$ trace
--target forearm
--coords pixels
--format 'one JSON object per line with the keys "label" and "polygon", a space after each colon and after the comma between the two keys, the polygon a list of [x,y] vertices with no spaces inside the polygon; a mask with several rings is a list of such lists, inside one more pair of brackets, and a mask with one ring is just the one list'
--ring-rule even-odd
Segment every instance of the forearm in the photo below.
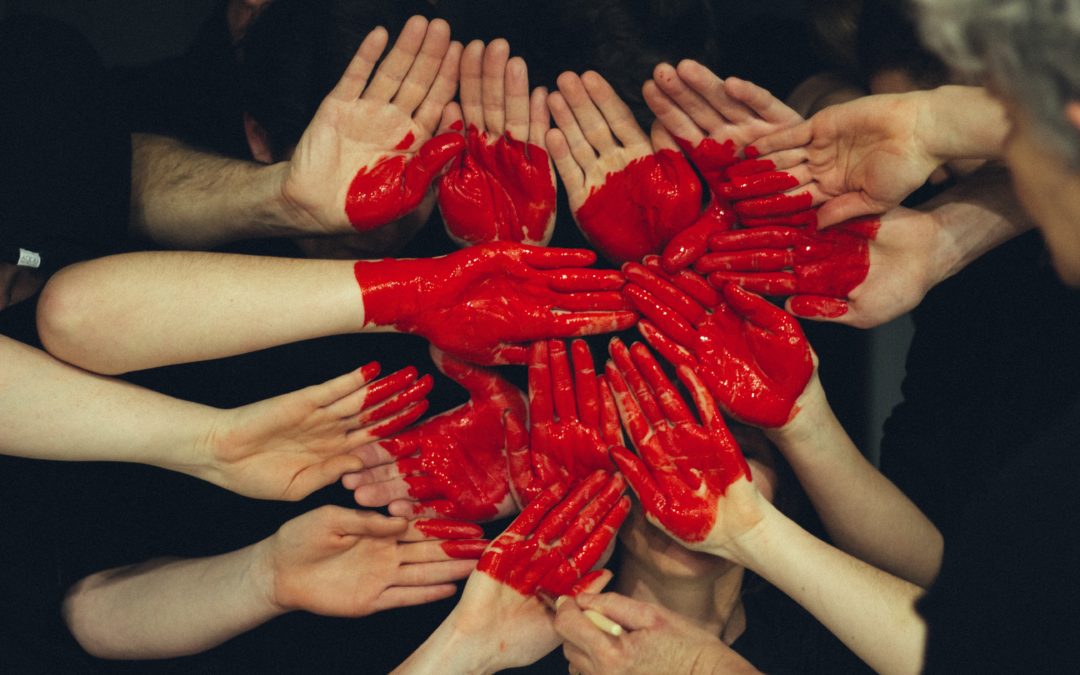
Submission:
{"label": "forearm", "polygon": [[43,459],[61,460],[141,462],[200,476],[208,468],[209,458],[204,442],[219,411],[213,408],[175,399],[114,379],[91,374],[63,363],[38,350],[0,336],[0,397],[0,449],[4,454]]}
{"label": "forearm", "polygon": [[176,560],[159,560],[97,573],[82,580],[70,590],[64,604],[64,617],[72,633],[86,651],[100,658],[119,659],[148,659],[177,657],[202,652],[267,621],[284,612],[270,601],[270,579],[258,562],[258,545],[214,557]]}
{"label": "forearm", "polygon": [[364,323],[363,304],[351,261],[307,260],[190,252],[152,252],[112,256],[74,265],[56,274],[43,291],[38,308],[38,329],[46,349],[61,359],[96,372],[110,374],[244,353],[300,340],[361,330]]}
{"label": "forearm", "polygon": [[952,276],[987,252],[1034,227],[1034,222],[1027,216],[1012,190],[1009,172],[1001,166],[987,166],[926,203],[919,209],[931,213],[941,224],[937,260],[935,266],[939,282]]}
{"label": "forearm", "polygon": [[1011,126],[1002,104],[982,87],[948,85],[932,90],[900,95],[915,97],[919,104],[918,136],[929,154],[943,162],[954,159],[974,158],[995,159],[1001,156],[1006,136]]}
{"label": "forearm", "polygon": [[265,165],[219,156],[191,148],[174,139],[146,134],[133,134],[131,211],[130,230],[132,235],[147,238],[161,245],[188,248],[210,248],[235,240],[260,237],[301,235],[305,232],[292,224],[281,199],[281,184],[286,164]]}
{"label": "forearm", "polygon": [[491,648],[474,644],[457,628],[455,615],[453,611],[434,632],[408,658],[392,671],[396,675],[415,675],[444,673],[451,672],[465,674],[491,673],[500,670],[482,662],[482,658]]}
{"label": "forearm", "polygon": [[857,655],[879,673],[915,673],[921,670],[927,628],[913,605],[923,592],[920,588],[858,560],[812,536],[770,505],[766,517],[752,530],[735,541],[732,553],[736,561],[763,577],[806,609]]}
{"label": "forearm", "polygon": [[939,572],[943,550],[943,537],[930,520],[893,484],[861,454],[835,416],[816,380],[811,385],[798,416],[783,428],[767,431],[767,435],[778,446],[793,469],[833,542],[842,550],[874,566],[924,588],[931,584]]}

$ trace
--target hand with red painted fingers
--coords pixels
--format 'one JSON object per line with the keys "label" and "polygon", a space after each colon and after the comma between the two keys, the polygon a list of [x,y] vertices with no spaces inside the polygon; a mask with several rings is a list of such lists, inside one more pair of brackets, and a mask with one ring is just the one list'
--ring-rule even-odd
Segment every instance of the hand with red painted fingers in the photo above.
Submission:
{"label": "hand with red painted fingers", "polygon": [[[581,593],[572,601],[561,603],[555,618],[555,629],[564,642],[563,651],[572,671],[584,675],[602,674],[649,675],[661,672],[693,673],[697,672],[750,674],[760,672],[720,639],[685,617],[660,605],[637,600],[615,593]],[[589,619],[588,611],[598,612],[614,621],[624,629],[616,637],[601,629]]]}
{"label": "hand with red painted fingers", "polygon": [[369,507],[387,506],[391,515],[413,518],[420,516],[441,516],[477,522],[487,521],[515,514],[518,508],[510,492],[504,427],[512,423],[524,428],[527,420],[527,403],[523,393],[493,371],[471,365],[432,348],[432,357],[438,369],[466,389],[471,396],[468,402],[431,418],[395,436],[363,446],[352,452],[363,462],[364,471],[342,477],[343,486],[353,490],[358,504]]}
{"label": "hand with red painted fingers", "polygon": [[1002,106],[980,88],[948,86],[929,91],[870,96],[823,109],[806,122],[755,141],[755,147],[781,171],[804,172],[799,183],[813,182],[823,203],[817,213],[817,224],[822,228],[859,217],[885,213],[925,183],[932,172],[950,158],[991,158],[1000,154],[1007,123]]}
{"label": "hand with red painted fingers", "polygon": [[[653,79],[644,84],[643,93],[646,102],[704,178],[711,191],[710,204],[695,224],[682,232],[665,248],[663,259],[665,269],[672,272],[686,267],[704,253],[709,235],[731,229],[739,216],[760,210],[760,198],[800,185],[800,178],[771,170],[773,165],[756,159],[750,144],[766,134],[798,124],[803,118],[769,92],[749,82],[735,78],[721,79],[705,66],[693,60],[682,60],[676,68],[664,63],[656,66]],[[781,204],[774,203],[772,210],[790,208]],[[741,162],[744,153],[749,159]]]}
{"label": "hand with red painted fingers", "polygon": [[624,444],[617,411],[609,391],[600,385],[588,346],[583,340],[575,340],[571,345],[569,358],[564,342],[557,340],[533,342],[529,368],[529,421],[528,442],[524,441],[524,429],[508,425],[508,462],[514,495],[519,505],[526,506],[551,485],[566,487],[598,470],[615,471],[609,456],[609,447]]}
{"label": "hand with red painted fingers", "polygon": [[568,491],[554,485],[530,503],[507,529],[487,549],[467,583],[460,602],[433,635],[394,672],[490,672],[533,663],[559,645],[548,604],[543,598],[597,591],[611,578],[606,569],[589,572],[606,560],[617,531],[629,511],[631,502],[623,493],[626,484],[620,476],[598,471]]}
{"label": "hand with red painted fingers", "polygon": [[752,292],[772,296],[789,296],[785,308],[796,316],[868,328],[886,323],[915,307],[941,277],[939,260],[948,252],[943,240],[942,225],[934,213],[896,207],[883,216],[857,219],[822,231],[811,227],[768,226],[719,234],[710,239],[710,251],[694,265],[717,288],[731,281]]}
{"label": "hand with red painted fingers", "polygon": [[509,46],[505,40],[497,38],[486,46],[480,41],[471,42],[462,52],[460,68],[461,104],[449,103],[443,115],[441,130],[464,130],[466,147],[438,182],[438,202],[448,235],[462,246],[497,241],[507,241],[544,246],[550,241],[555,225],[556,191],[554,170],[545,148],[545,135],[550,126],[546,89],[537,87],[530,96],[526,63],[519,57],[509,58]]}
{"label": "hand with red painted fingers", "polygon": [[421,604],[449,597],[456,591],[454,582],[469,575],[487,544],[481,528],[475,524],[448,520],[422,520],[410,522],[372,512],[329,506],[323,506],[287,522],[272,536],[256,545],[255,558],[270,603],[282,613],[298,609],[329,616],[357,617],[392,608]]}
{"label": "hand with red painted fingers", "polygon": [[646,340],[669,361],[695,370],[715,397],[732,416],[748,424],[764,428],[782,427],[798,412],[796,403],[815,371],[814,355],[798,323],[793,316],[730,282],[717,291],[701,276],[687,269],[670,276],[662,271],[658,260],[652,258],[640,264],[628,264],[623,267],[629,282],[624,292],[645,318],[638,326]]}
{"label": "hand with red painted fingers", "polygon": [[363,325],[369,329],[393,330],[420,335],[442,350],[464,360],[483,365],[527,363],[531,341],[539,339],[572,337],[623,330],[633,324],[637,317],[620,293],[625,278],[617,271],[584,269],[596,261],[595,252],[576,249],[555,249],[499,242],[475,246],[432,259],[359,261],[353,269],[362,293]]}
{"label": "hand with red painted fingers", "polygon": [[583,74],[564,73],[558,77],[558,91],[548,96],[548,104],[557,128],[547,132],[547,145],[566,190],[570,207],[583,234],[607,259],[617,263],[640,260],[644,255],[658,252],[677,234],[696,220],[701,208],[701,185],[692,168],[663,127],[654,124],[651,138],[641,129],[629,108],[599,74],[591,71]]}
{"label": "hand with red painted fingers", "polygon": [[461,44],[451,42],[448,23],[414,16],[406,23],[388,54],[375,69],[388,40],[385,28],[377,28],[366,36],[336,87],[326,96],[285,167],[280,188],[282,200],[296,221],[307,223],[312,235],[372,230],[398,219],[417,208],[444,167],[464,149],[465,141],[457,134],[445,134],[432,138],[445,107],[456,91]]}
{"label": "hand with red painted fingers", "polygon": [[245,496],[264,499],[298,500],[335,481],[347,472],[358,470],[363,465],[350,451],[378,439],[393,435],[419,418],[427,408],[426,397],[433,384],[429,375],[418,379],[415,368],[410,367],[378,380],[379,365],[374,362],[325,383],[242,407],[223,411],[204,441],[214,462],[205,476],[207,480]]}
{"label": "hand with red painted fingers", "polygon": [[604,375],[614,394],[623,423],[628,430],[638,455],[618,446],[612,450],[612,458],[638,496],[647,519],[688,548],[723,555],[726,541],[749,531],[762,517],[761,502],[767,503],[753,486],[750,468],[723,421],[716,403],[697,374],[687,365],[678,365],[678,375],[693,397],[700,419],[700,423],[647,348],[638,342],[628,350],[620,340],[613,340],[610,346],[611,358]]}

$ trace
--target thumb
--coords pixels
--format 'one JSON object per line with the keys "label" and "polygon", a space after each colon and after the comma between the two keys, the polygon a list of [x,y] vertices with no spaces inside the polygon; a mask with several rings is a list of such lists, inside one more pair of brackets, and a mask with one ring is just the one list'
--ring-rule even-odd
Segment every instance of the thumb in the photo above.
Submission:
{"label": "thumb", "polygon": [[445,168],[447,164],[465,150],[465,140],[459,133],[451,132],[437,135],[423,144],[417,153],[408,163],[405,168],[404,179],[406,191],[411,195],[417,196],[418,200],[425,194],[434,178]]}
{"label": "thumb", "polygon": [[817,227],[821,229],[858,217],[881,214],[888,210],[888,205],[881,204],[868,196],[863,192],[848,192],[836,196],[823,203],[817,211]]}
{"label": "thumb", "polygon": [[793,315],[808,319],[844,323],[843,317],[848,313],[849,306],[846,301],[833,297],[809,295],[800,295],[789,298],[786,304],[786,309]]}
{"label": "thumb", "polygon": [[653,605],[635,600],[617,593],[610,592],[597,595],[586,593],[579,594],[576,599],[579,606],[585,609],[591,609],[600,613],[629,630],[639,630],[655,624],[657,619],[656,611]]}
{"label": "thumb", "polygon": [[290,500],[300,500],[313,492],[339,480],[344,474],[363,470],[363,462],[359,457],[348,454],[342,454],[330,458],[306,468],[297,475],[288,487],[282,498]]}

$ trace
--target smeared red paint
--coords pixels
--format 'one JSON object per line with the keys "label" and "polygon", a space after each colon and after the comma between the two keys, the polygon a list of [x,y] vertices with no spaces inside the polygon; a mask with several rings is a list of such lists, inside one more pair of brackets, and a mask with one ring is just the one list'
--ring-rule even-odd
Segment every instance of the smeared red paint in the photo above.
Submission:
{"label": "smeared red paint", "polygon": [[620,272],[580,269],[595,262],[595,254],[587,250],[542,248],[502,242],[471,247],[439,258],[371,261],[357,261],[353,270],[362,293],[365,325],[422,335],[439,348],[477,364],[526,363],[529,341],[556,336],[573,336],[617,331],[632,326],[637,317],[617,290],[625,283]]}
{"label": "smeared red paint", "polygon": [[793,214],[810,209],[812,205],[812,195],[808,192],[804,192],[793,195],[782,194],[734,202],[734,207],[739,217],[763,217],[780,215]]}
{"label": "smeared red paint", "polygon": [[[349,187],[345,200],[345,212],[351,224],[359,231],[371,230],[396,220],[416,208],[427,193],[432,181],[447,164],[464,149],[465,141],[458,133],[445,133],[426,141],[415,155],[395,154],[380,157],[371,167],[361,167]],[[411,137],[411,133],[398,144],[397,150],[402,150],[401,145]]]}
{"label": "smeared red paint", "polygon": [[713,193],[719,193],[722,187],[728,180],[726,169],[738,161],[736,146],[732,140],[726,140],[722,142],[707,137],[695,146],[685,139],[675,137],[676,142],[700,173]]}
{"label": "smeared red paint", "polygon": [[430,375],[425,375],[406,389],[394,395],[376,406],[368,406],[366,401],[361,411],[360,420],[385,418],[402,411],[412,404],[426,398],[433,385],[433,381]]}
{"label": "smeared red paint", "polygon": [[399,391],[416,380],[418,374],[415,367],[409,366],[367,385],[365,389],[365,394],[361,410],[373,407]]}
{"label": "smeared red paint", "polygon": [[724,197],[731,200],[742,200],[770,195],[797,187],[800,183],[793,175],[783,172],[766,172],[736,177],[723,185],[720,194]]}
{"label": "smeared red paint", "polygon": [[573,343],[573,373],[565,346],[560,340],[534,342],[529,365],[529,442],[527,447],[509,454],[511,480],[518,503],[527,504],[551,484],[567,486],[597,470],[613,471],[614,467],[608,455],[608,447],[622,442],[614,406],[603,399],[587,344],[579,340]]}
{"label": "smeared red paint", "polygon": [[444,539],[478,539],[484,536],[483,529],[474,523],[447,519],[419,519],[413,522],[414,528],[423,534],[433,538]]}
{"label": "smeared red paint", "polygon": [[691,369],[681,365],[679,376],[693,396],[704,424],[698,423],[651,353],[639,342],[629,350],[617,339],[610,344],[613,368],[608,369],[606,377],[619,402],[624,419],[640,457],[618,446],[611,451],[613,459],[636,492],[648,516],[682,541],[689,543],[704,541],[716,522],[718,503],[733,482],[751,477],[748,465],[726,426],[705,386]]}
{"label": "smeared red paint", "polygon": [[[797,321],[784,311],[730,283],[723,286],[720,301],[713,307],[703,307],[680,288],[693,273],[686,270],[673,277],[640,265],[628,264],[623,267],[629,282],[624,292],[648,320],[640,325],[642,333],[653,347],[674,364],[690,366],[700,375],[713,395],[734,417],[759,427],[780,427],[790,419],[796,400],[805,388],[813,371],[809,346]],[[681,295],[681,302],[674,306],[660,298]]]}
{"label": "smeared red paint", "polygon": [[664,269],[673,273],[690,265],[707,251],[707,244],[712,235],[730,230],[737,223],[734,211],[725,200],[713,199],[698,219],[689,227],[676,234],[664,249],[662,258]]}
{"label": "smeared red paint", "polygon": [[768,226],[719,234],[710,239],[710,253],[703,256],[694,266],[699,273],[710,274],[710,281],[718,285],[732,281],[754,292],[770,295],[815,295],[843,298],[864,281],[870,269],[869,242],[875,238],[881,222],[876,218],[866,218],[822,230],[811,227],[782,227]]}
{"label": "smeared red paint", "polygon": [[410,148],[415,141],[415,137],[412,131],[409,131],[403,139],[395,146],[395,150],[406,150]]}
{"label": "smeared red paint", "polygon": [[473,523],[452,520],[438,519],[422,519],[414,522],[413,527],[426,536],[445,540],[440,545],[443,551],[449,556],[456,559],[479,559],[490,542],[482,538],[484,534],[482,528]]}
{"label": "smeared red paint", "polygon": [[625,482],[621,476],[598,471],[582,481],[562,500],[565,488],[554,486],[542,492],[488,548],[475,569],[524,595],[543,593],[549,596],[572,594],[580,590],[579,580],[597,564],[629,512],[630,500],[624,496]]}
{"label": "smeared red paint", "polygon": [[393,438],[380,442],[383,448],[399,459],[395,465],[409,487],[409,494],[419,501],[415,509],[417,513],[432,511],[453,518],[484,521],[512,513],[515,509],[510,493],[503,421],[512,416],[518,424],[526,424],[526,402],[523,393],[494,372],[471,365],[437,352],[434,358],[439,369],[470,392],[469,401]]}
{"label": "smeared red paint", "polygon": [[645,255],[659,252],[678,233],[695,221],[701,208],[701,186],[691,166],[680,153],[670,150],[660,150],[654,154],[634,160],[621,170],[608,174],[601,185],[593,189],[574,216],[587,240],[608,259],[618,263],[640,259]]}
{"label": "smeared red paint", "polygon": [[554,174],[546,152],[542,147],[513,139],[508,132],[490,143],[487,134],[470,125],[466,138],[466,150],[440,179],[438,201],[448,233],[455,239],[471,245],[495,241],[509,241],[543,245],[550,239],[554,223],[556,198]]}
{"label": "smeared red paint", "polygon": [[811,318],[838,318],[847,313],[848,309],[847,303],[841,300],[816,296],[796,296],[791,299],[790,307],[792,312],[799,316]]}
{"label": "smeared red paint", "polygon": [[480,559],[486,549],[490,544],[490,540],[482,539],[477,540],[463,541],[443,541],[440,546],[445,553],[449,556],[456,559]]}
{"label": "smeared red paint", "polygon": [[363,382],[368,383],[378,375],[381,370],[381,366],[378,362],[374,361],[360,367],[359,370],[360,377]]}

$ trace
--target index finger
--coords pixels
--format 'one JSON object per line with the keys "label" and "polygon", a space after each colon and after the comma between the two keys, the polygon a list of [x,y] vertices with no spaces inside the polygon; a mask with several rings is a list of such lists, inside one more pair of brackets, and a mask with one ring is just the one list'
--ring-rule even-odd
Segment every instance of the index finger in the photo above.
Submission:
{"label": "index finger", "polygon": [[421,16],[413,16],[406,22],[394,44],[364,91],[361,97],[367,100],[389,102],[398,91],[413,64],[426,36],[429,23],[427,19]]}
{"label": "index finger", "polygon": [[353,101],[360,97],[366,87],[368,79],[386,46],[388,39],[388,34],[385,28],[380,26],[371,31],[363,40],[351,60],[339,81],[327,97],[342,101]]}

